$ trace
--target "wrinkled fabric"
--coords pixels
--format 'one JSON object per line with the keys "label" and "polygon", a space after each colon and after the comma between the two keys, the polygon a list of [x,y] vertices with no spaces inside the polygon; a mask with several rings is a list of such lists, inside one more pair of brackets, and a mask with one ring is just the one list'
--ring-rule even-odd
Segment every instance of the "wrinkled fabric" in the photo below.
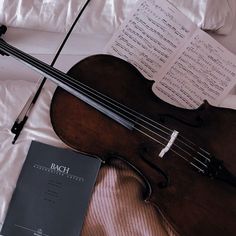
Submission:
{"label": "wrinkled fabric", "polygon": [[[150,204],[144,203],[141,195],[141,191],[145,186],[141,179],[125,164],[120,161],[113,161],[110,165],[102,167],[99,173],[89,206],[82,231],[81,236],[106,236],[117,235],[121,236],[134,235],[166,236],[168,230],[171,236],[171,229],[164,225],[163,220]],[[0,214],[0,231],[4,221],[9,203],[17,181],[20,172],[30,146],[31,140],[35,140],[55,146],[63,148],[67,148],[53,131],[50,120],[49,111],[51,99],[55,86],[48,81],[24,128],[15,145],[12,145],[13,135],[10,130],[13,123],[35,86],[34,83],[27,81],[18,81],[10,80],[4,81],[0,80],[0,110],[2,111],[0,117]]]}
{"label": "wrinkled fabric", "polygon": [[63,32],[69,28],[78,11],[81,7],[84,1],[68,0],[69,1],[57,0],[20,0],[16,1],[8,0],[0,0],[0,22],[7,25],[14,27],[20,27],[32,29],[52,31]]}
{"label": "wrinkled fabric", "polygon": [[[82,231],[81,236],[111,236],[115,235],[119,236],[136,235],[161,236],[174,235],[173,231],[166,223],[163,218],[151,205],[144,202],[141,193],[145,186],[141,179],[123,162],[116,160],[110,164],[103,166],[100,171],[93,191]],[[31,141],[34,140],[44,143],[63,148],[67,148],[65,144],[59,139],[52,128],[49,115],[50,103],[55,86],[48,81],[44,88],[34,108],[31,113],[27,122],[15,145],[12,145],[13,135],[10,130],[17,116],[35,87],[34,83],[27,81],[5,80],[0,80],[0,108],[1,112],[0,119],[0,213],[0,231],[4,221],[11,197],[16,185],[17,180],[28,151]],[[235,99],[231,98],[231,102],[222,105],[228,105],[236,109]]]}
{"label": "wrinkled fabric", "polygon": [[[9,26],[18,27],[56,32],[64,32],[68,31],[75,18],[78,14],[86,0],[70,0],[66,1],[62,0],[34,0],[28,1],[22,0],[18,1],[6,0],[0,0],[0,22]],[[77,32],[87,33],[104,32],[110,33],[114,31],[124,19],[124,18],[132,8],[137,1],[137,0],[128,1],[126,0],[100,0],[98,5],[97,1],[91,0],[84,13],[79,26],[74,30]]]}
{"label": "wrinkled fabric", "polygon": [[[0,22],[9,26],[18,27],[56,32],[67,32],[79,11],[84,4],[86,0],[70,0],[66,1],[62,0],[21,0],[17,1],[7,0],[0,0]],[[221,34],[228,34],[232,28],[236,11],[235,0],[168,0],[172,3],[181,11],[200,27],[205,30],[211,30]],[[126,1],[128,0],[100,0],[98,5],[97,1],[91,0],[85,12],[81,23],[75,30],[76,32],[89,33],[101,32],[113,33],[129,13],[132,9],[138,0]]]}
{"label": "wrinkled fabric", "polygon": [[234,21],[236,9],[236,5],[235,0],[190,0],[192,1],[186,0],[168,0],[172,3],[182,12],[194,22],[201,28],[205,30],[209,30],[219,34],[227,34],[231,31]]}
{"label": "wrinkled fabric", "polygon": [[[151,206],[144,203],[140,192],[144,185],[140,178],[135,174],[123,163],[116,161],[109,166],[103,167],[99,174],[86,217],[82,235],[88,236],[135,235],[159,236],[173,233],[164,222],[161,216],[157,214]],[[30,145],[31,139],[63,148],[67,148],[55,134],[50,123],[49,108],[51,99],[55,86],[47,84],[31,114],[27,123],[15,145],[12,145],[13,135],[10,130],[14,122],[34,87],[34,83],[27,81],[12,80],[4,81],[1,75],[0,84],[0,186],[0,229],[3,223],[12,193]],[[75,0],[21,0],[17,1],[7,0],[0,0],[0,22],[10,26],[57,32],[66,32],[77,14],[82,5],[83,1]],[[76,33],[93,34],[96,40],[99,32],[101,35],[112,34],[132,9],[137,0],[92,0],[76,29]],[[227,12],[229,8],[225,0],[214,0],[213,8],[207,8],[215,12],[206,14],[206,3],[212,1],[188,0],[184,1],[173,0],[187,14],[201,27],[211,30],[230,29],[231,21],[227,22],[229,14]],[[235,96],[228,96],[222,105],[236,109]],[[22,37],[16,40],[25,43],[26,39]]]}

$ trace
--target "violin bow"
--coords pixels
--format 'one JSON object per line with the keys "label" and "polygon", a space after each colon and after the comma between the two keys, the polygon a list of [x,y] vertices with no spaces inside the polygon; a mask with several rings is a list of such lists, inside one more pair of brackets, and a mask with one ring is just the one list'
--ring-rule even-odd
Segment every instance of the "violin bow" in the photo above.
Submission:
{"label": "violin bow", "polygon": [[[46,81],[46,77],[44,77],[39,86],[36,92],[31,94],[31,95],[24,106],[20,113],[17,117],[11,129],[11,133],[15,134],[12,144],[16,144],[15,143],[21,132],[22,131],[31,111],[37,100],[39,96]],[[85,9],[90,1],[91,0],[87,0],[84,4],[73,23],[56,53],[56,54],[51,64],[53,67],[70,35]],[[0,29],[0,35],[5,34],[7,27],[1,24]]]}

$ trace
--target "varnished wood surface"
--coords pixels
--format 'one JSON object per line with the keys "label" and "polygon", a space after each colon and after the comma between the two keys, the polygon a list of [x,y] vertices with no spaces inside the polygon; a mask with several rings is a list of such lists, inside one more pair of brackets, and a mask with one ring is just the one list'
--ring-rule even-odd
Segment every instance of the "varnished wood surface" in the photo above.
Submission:
{"label": "varnished wood surface", "polygon": [[[145,137],[134,130],[130,131],[58,87],[54,95],[51,106],[51,118],[53,127],[60,138],[67,144],[76,150],[98,156],[105,161],[118,156],[123,158],[134,167],[141,172],[149,183],[152,190],[151,196],[146,196],[150,202],[158,208],[171,224],[179,235],[235,235],[236,205],[236,188],[225,183],[202,175],[174,153],[170,151],[161,159],[158,155],[163,147]],[[111,56],[103,55],[97,55],[86,59],[75,65],[67,74],[118,101],[177,131],[199,146],[205,148],[218,159],[223,160],[226,167],[235,175],[236,171],[236,153],[235,149],[236,141],[236,110],[217,108],[206,104],[195,110],[187,110],[174,107],[158,99],[151,91],[152,82],[148,81],[131,65]],[[159,183],[166,179],[152,166],[157,166],[169,177],[170,183],[166,188],[161,188]]]}

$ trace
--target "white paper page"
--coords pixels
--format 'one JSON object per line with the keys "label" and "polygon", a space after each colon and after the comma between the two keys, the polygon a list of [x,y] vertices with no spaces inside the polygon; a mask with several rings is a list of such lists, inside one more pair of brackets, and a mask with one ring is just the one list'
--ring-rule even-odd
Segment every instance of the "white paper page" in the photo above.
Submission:
{"label": "white paper page", "polygon": [[178,10],[166,0],[143,0],[139,2],[134,10],[121,26],[117,32],[115,33],[105,49],[106,52],[113,55],[121,58],[133,64],[147,79],[152,80],[160,78],[161,69],[168,64],[173,56],[188,39],[192,34],[196,28],[196,25],[194,24]]}
{"label": "white paper page", "polygon": [[226,49],[206,33],[199,29],[193,34],[192,38],[185,46],[180,54],[176,59],[174,64],[165,69],[166,73],[161,80],[153,85],[153,90],[155,94],[163,100],[175,105],[178,106],[191,109],[196,108],[203,103],[203,100],[207,100],[210,104],[218,106],[225,97],[236,84],[236,56]]}

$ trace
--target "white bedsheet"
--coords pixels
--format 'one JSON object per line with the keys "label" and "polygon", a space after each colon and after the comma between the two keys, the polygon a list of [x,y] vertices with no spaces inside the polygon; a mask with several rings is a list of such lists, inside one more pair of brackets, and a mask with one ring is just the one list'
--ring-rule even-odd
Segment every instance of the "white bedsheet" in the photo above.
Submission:
{"label": "white bedsheet", "polygon": [[[154,210],[150,205],[143,202],[140,195],[140,189],[144,186],[140,178],[123,163],[115,161],[109,166],[104,166],[100,171],[97,179],[97,183],[94,189],[84,225],[83,230],[81,235],[101,236],[120,235],[126,236],[127,235],[167,235],[166,231]],[[34,86],[34,83],[27,81],[8,81],[0,81],[0,94],[1,98],[0,107],[1,112],[0,121],[0,151],[1,149],[0,164],[0,228],[2,226],[10,199],[15,187],[17,179],[26,156],[31,140],[35,140],[64,148],[66,147],[55,134],[51,126],[49,115],[49,108],[51,99],[55,86],[48,82],[43,91],[37,104],[34,108],[26,125],[15,145],[11,144],[13,136],[10,130],[15,118],[21,109]]]}
{"label": "white bedsheet", "polygon": [[[66,147],[58,138],[51,127],[49,115],[50,102],[55,86],[48,82],[44,89],[42,94],[16,144],[12,145],[13,134],[9,130],[30,94],[39,76],[35,73],[30,71],[10,58],[4,56],[0,61],[0,169],[0,228],[3,223],[7,208],[20,171],[28,150],[31,140],[35,140],[61,147]],[[82,235],[100,236],[107,235],[154,235],[166,235],[166,228],[162,224],[162,218],[156,214],[153,208],[142,201],[139,190],[143,187],[142,181],[125,165],[119,162],[113,162],[112,166],[107,166],[101,169],[86,218]],[[0,22],[17,28],[10,28],[5,37],[8,42],[41,59],[50,63],[51,59],[76,13],[75,9],[80,7],[79,1],[41,1],[37,0],[31,1],[14,1],[0,0]],[[102,52],[105,45],[115,30],[123,20],[137,0],[110,0],[106,1],[101,0],[91,2],[74,33],[55,66],[66,72],[76,61],[86,56]],[[217,22],[213,19],[218,19],[217,14],[221,16],[219,23],[210,25],[215,30],[221,28],[220,33],[227,33],[227,36],[214,35],[214,37],[230,50],[236,54],[236,47],[234,43],[236,39],[236,26],[232,20],[235,10],[234,0],[230,1],[218,1],[224,8],[214,8],[216,15],[212,14],[211,22]],[[203,8],[197,8],[194,15],[196,22],[202,26],[209,25],[208,17],[206,19],[203,9],[207,1],[192,1],[192,4],[201,3]],[[223,101],[222,106],[236,108],[236,93],[234,89],[229,96]],[[45,7],[39,3],[51,4],[50,12],[53,16],[46,26],[45,21],[48,16],[41,21],[40,14],[44,13]],[[36,8],[27,11],[33,2]],[[190,12],[191,8],[189,5],[185,10]],[[18,18],[14,17],[17,11]],[[23,16],[28,12],[27,17]],[[29,22],[29,18],[34,20]]]}
{"label": "white bedsheet", "polygon": [[[66,1],[60,0],[43,0],[19,1],[1,0],[2,4],[0,6],[0,22],[14,27],[18,27],[41,30],[46,30],[52,32],[63,32],[68,31],[77,13],[82,7],[86,0],[70,0]],[[229,33],[232,27],[235,14],[235,0],[230,0],[168,0],[172,3],[181,11],[200,27],[203,29],[216,31],[221,34],[225,34]],[[133,7],[138,0],[129,1],[125,0],[113,1],[115,0],[101,0],[99,4],[95,1],[90,1],[89,9],[85,15],[83,24],[79,25],[76,28],[76,32],[92,32],[96,31],[101,32],[112,32],[116,29]]]}

